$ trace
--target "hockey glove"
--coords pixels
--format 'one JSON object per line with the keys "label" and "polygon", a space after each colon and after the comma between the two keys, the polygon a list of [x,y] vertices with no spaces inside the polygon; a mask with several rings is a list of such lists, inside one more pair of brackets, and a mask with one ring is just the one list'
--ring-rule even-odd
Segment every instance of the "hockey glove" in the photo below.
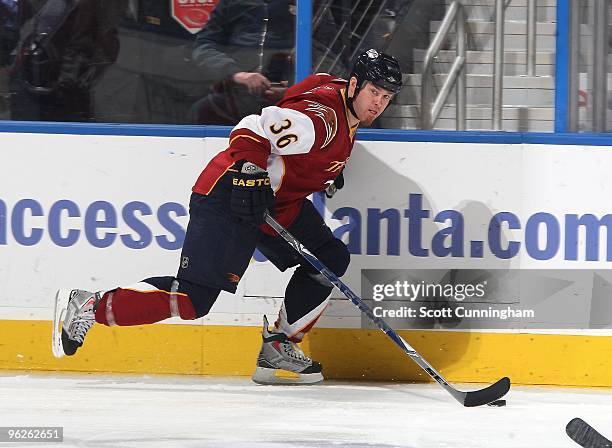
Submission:
{"label": "hockey glove", "polygon": [[241,167],[239,164],[239,172],[235,173],[232,180],[232,189],[230,202],[232,214],[241,220],[258,226],[264,223],[264,212],[267,210],[273,211],[275,197],[270,184],[270,179],[267,172],[255,165],[249,162],[245,162]]}
{"label": "hockey glove", "polygon": [[343,169],[338,176],[334,179],[333,183],[326,188],[325,191],[327,198],[332,198],[336,192],[344,187],[344,184]]}

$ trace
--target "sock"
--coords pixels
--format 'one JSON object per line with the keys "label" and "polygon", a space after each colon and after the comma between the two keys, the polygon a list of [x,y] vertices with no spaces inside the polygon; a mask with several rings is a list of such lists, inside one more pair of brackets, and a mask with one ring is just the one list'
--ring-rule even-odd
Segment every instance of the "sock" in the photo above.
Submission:
{"label": "sock", "polygon": [[[97,322],[108,326],[126,326],[146,324],[151,324],[177,315],[186,320],[196,319],[196,314],[192,302],[185,293],[173,293],[166,291],[154,289],[146,290],[152,286],[145,283],[140,283],[136,285],[139,289],[125,288],[119,288],[105,293],[96,308],[95,315]],[[145,290],[141,289],[144,285]]]}

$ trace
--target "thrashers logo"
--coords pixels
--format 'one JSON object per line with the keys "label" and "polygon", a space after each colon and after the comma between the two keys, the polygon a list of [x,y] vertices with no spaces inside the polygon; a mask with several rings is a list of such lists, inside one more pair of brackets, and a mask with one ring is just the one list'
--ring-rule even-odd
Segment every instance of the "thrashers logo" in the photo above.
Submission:
{"label": "thrashers logo", "polygon": [[329,172],[333,173],[341,171],[345,166],[349,159],[348,157],[345,161],[334,161],[330,163],[330,167],[325,170]]}
{"label": "thrashers logo", "polygon": [[311,100],[305,100],[310,105],[304,110],[312,112],[319,118],[322,120],[326,132],[324,141],[320,148],[325,148],[330,143],[337,133],[338,123],[336,112],[332,108]]}

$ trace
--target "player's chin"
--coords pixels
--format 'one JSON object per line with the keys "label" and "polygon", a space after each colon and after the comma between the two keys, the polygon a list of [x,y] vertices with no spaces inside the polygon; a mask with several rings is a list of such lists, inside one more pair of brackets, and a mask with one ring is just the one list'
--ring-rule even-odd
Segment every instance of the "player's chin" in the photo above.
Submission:
{"label": "player's chin", "polygon": [[369,127],[372,126],[373,122],[382,114],[382,111],[379,113],[368,112],[366,118],[362,121],[360,123],[361,126]]}
{"label": "player's chin", "polygon": [[371,116],[366,119],[362,121],[360,121],[360,126],[370,127],[378,116]]}

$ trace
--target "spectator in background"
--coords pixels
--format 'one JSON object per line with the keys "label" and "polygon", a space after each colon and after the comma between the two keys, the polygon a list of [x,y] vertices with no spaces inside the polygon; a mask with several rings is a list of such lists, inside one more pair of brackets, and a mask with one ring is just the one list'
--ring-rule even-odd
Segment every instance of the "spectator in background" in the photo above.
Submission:
{"label": "spectator in background", "polygon": [[10,71],[11,105],[11,118],[17,120],[87,121],[94,121],[91,98],[91,89],[104,70],[116,60],[119,50],[119,41],[117,37],[117,24],[127,5],[127,0],[47,0],[42,6],[22,27],[22,37],[16,58]]}
{"label": "spectator in background", "polygon": [[272,105],[281,99],[286,87],[293,81],[295,25],[295,0],[221,0],[213,11],[207,24],[196,36],[193,60],[210,80],[217,81],[213,85],[209,94],[195,103],[190,113],[192,122],[206,124],[220,124],[229,125],[237,123],[243,116],[260,112],[263,107]]}
{"label": "spectator in background", "polygon": [[18,4],[16,0],[0,0],[0,119],[4,119],[8,118],[8,85],[6,69],[10,62],[12,52],[17,44],[19,38],[18,15]]}
{"label": "spectator in background", "polygon": [[16,0],[0,0],[0,67],[4,67],[8,65],[10,56],[18,41],[19,37],[18,14],[18,4]]}
{"label": "spectator in background", "polygon": [[[294,51],[296,19],[296,0],[220,0],[203,30],[197,34],[192,58],[205,78],[201,80],[212,84],[210,93],[195,103],[190,112],[190,121],[195,123],[233,125],[246,115],[259,113],[263,107],[271,106],[281,99],[287,87],[294,82]],[[341,42],[335,38],[339,27],[329,9],[329,1],[314,1],[314,29],[312,44],[312,53],[315,71],[331,71],[343,75],[346,71],[344,61],[339,61]]]}

